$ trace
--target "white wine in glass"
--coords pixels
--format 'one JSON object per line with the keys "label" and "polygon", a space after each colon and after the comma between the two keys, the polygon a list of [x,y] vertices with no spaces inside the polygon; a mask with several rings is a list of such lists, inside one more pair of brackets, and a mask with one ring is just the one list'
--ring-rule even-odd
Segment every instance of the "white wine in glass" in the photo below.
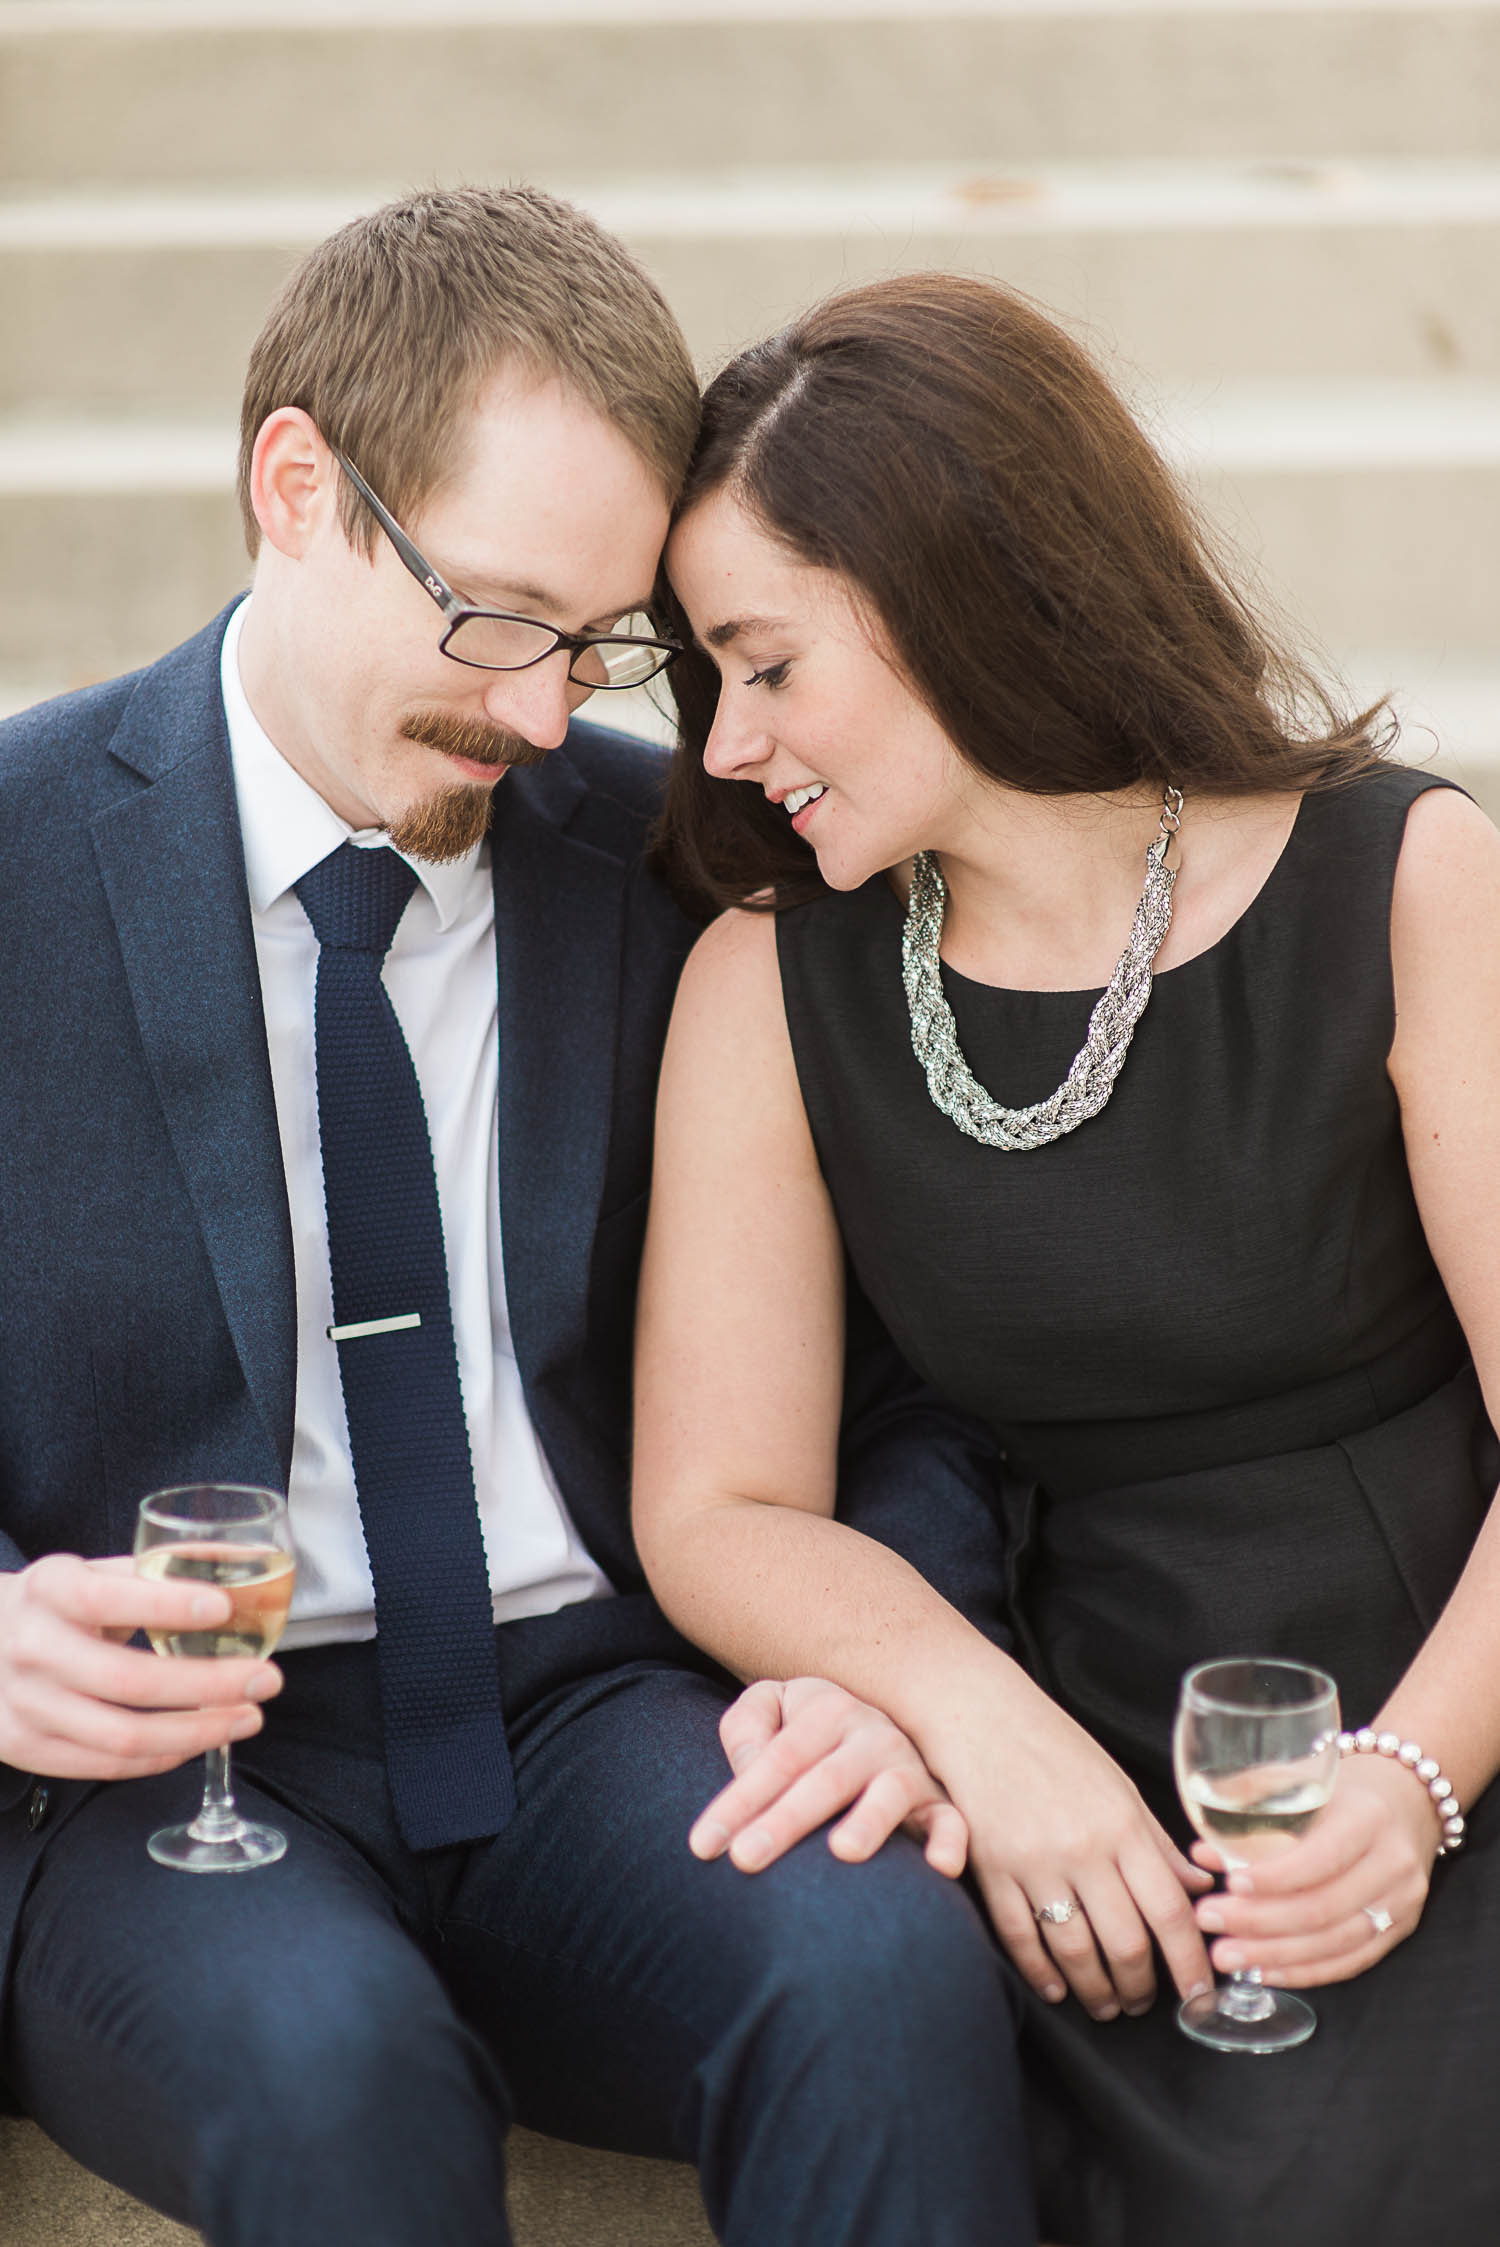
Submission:
{"label": "white wine in glass", "polygon": [[184,1631],[147,1631],[155,1652],[165,1656],[220,1657],[265,1657],[275,1650],[285,1626],[295,1579],[294,1555],[272,1549],[254,1550],[205,1539],[199,1542],[151,1547],[137,1557],[137,1574],[152,1580],[194,1580],[227,1590],[233,1603],[230,1618],[222,1625]]}
{"label": "white wine in glass", "polygon": [[[149,1580],[192,1580],[226,1589],[233,1604],[226,1622],[204,1629],[147,1633],[156,1652],[164,1656],[264,1658],[274,1650],[285,1626],[294,1583],[295,1565],[286,1500],[276,1492],[245,1486],[202,1483],[155,1493],[140,1501],[135,1546],[136,1572]],[[204,1795],[197,1817],[188,1825],[160,1830],[149,1838],[149,1854],[161,1864],[196,1872],[244,1871],[275,1862],[285,1853],[286,1838],[275,1828],[243,1820],[235,1808],[229,1782],[231,1757],[228,1747],[207,1750]]]}
{"label": "white wine in glass", "polygon": [[[1338,1767],[1339,1702],[1334,1681],[1321,1669],[1274,1659],[1237,1658],[1198,1664],[1183,1679],[1174,1732],[1174,1763],[1179,1794],[1196,1831],[1219,1852],[1229,1870],[1250,1868],[1283,1851],[1306,1832],[1331,1797]],[[1313,2035],[1317,2014],[1301,1997],[1263,1987],[1256,1969],[1235,1972],[1228,1984],[1181,2003],[1177,2022],[1186,2035],[1217,2050],[1265,2054],[1291,2049]]]}

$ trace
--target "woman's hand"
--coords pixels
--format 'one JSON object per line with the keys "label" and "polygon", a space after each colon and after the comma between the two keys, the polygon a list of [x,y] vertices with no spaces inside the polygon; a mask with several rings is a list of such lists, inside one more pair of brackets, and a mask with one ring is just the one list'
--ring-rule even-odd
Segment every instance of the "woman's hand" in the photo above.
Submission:
{"label": "woman's hand", "polygon": [[826,1679],[800,1678],[788,1682],[760,1681],[741,1694],[721,1719],[720,1736],[736,1778],[702,1812],[689,1835],[690,1848],[703,1860],[726,1853],[740,1871],[757,1872],[844,1809],[849,1812],[829,1834],[829,1849],[850,1863],[869,1859],[899,1826],[923,1841],[927,1862],[947,1877],[958,1878],[966,1862],[968,1837],[966,1824],[906,1736],[888,1717]]}
{"label": "woman's hand", "polygon": [[[1331,1802],[1309,1834],[1251,1871],[1230,1873],[1227,1892],[1205,1899],[1196,1907],[1199,1928],[1216,1939],[1210,1955],[1221,1972],[1256,1967],[1267,1984],[1291,1989],[1351,1979],[1375,1963],[1413,1932],[1421,1917],[1441,1833],[1425,1790],[1405,1767],[1387,1758],[1361,1757],[1343,1763]],[[1223,1870],[1223,1860],[1210,1845],[1198,1842],[1192,1854],[1202,1866]]]}
{"label": "woman's hand", "polygon": [[[943,1760],[951,1795],[970,1823],[970,1860],[1001,1942],[1030,1986],[1049,2002],[1060,2002],[1070,1987],[1095,2019],[1146,2012],[1156,1995],[1153,1938],[1181,1995],[1190,1995],[1212,1983],[1207,1953],[1191,1904],[1208,1879],[1176,1848],[1122,1770],[1086,1732],[1028,1681],[1023,1699],[988,1717],[980,1735],[968,1724],[960,1755]],[[1046,1907],[1060,1908],[1062,1917],[1037,1918]]]}

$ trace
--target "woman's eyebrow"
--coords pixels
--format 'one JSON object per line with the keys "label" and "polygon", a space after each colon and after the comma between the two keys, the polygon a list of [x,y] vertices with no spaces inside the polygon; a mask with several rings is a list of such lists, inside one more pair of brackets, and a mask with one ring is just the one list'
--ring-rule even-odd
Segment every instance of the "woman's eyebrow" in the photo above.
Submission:
{"label": "woman's eyebrow", "polygon": [[710,648],[726,646],[738,639],[760,631],[768,631],[783,628],[786,618],[747,616],[742,618],[732,618],[711,627],[704,636],[703,644]]}

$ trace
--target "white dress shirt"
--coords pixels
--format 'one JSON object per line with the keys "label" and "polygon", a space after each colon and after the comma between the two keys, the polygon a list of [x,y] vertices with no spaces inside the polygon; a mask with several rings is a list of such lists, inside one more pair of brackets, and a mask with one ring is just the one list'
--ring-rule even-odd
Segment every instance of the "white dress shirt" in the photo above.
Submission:
{"label": "white dress shirt", "polygon": [[[460,1380],[496,1622],[610,1594],[611,1587],[576,1533],[529,1418],[511,1340],[504,1284],[498,1170],[497,972],[489,847],[483,842],[460,861],[438,865],[410,861],[419,879],[384,962],[384,983],[411,1053],[432,1138]],[[293,1238],[297,1318],[295,1431],[288,1500],[299,1566],[286,1647],[370,1638],[375,1632],[373,1590],[358,1505],[336,1347],[326,1336],[333,1308],[315,1081],[314,998],[318,944],[293,885],[341,843],[386,848],[381,830],[353,831],[277,751],[250,709],[239,674],[238,645],[248,601],[231,618],[223,646],[222,682]]]}

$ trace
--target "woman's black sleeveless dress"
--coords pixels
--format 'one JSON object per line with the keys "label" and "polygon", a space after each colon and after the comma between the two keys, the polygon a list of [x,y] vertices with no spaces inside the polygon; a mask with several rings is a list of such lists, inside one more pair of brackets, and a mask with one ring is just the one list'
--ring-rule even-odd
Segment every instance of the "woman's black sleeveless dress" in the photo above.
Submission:
{"label": "woman's black sleeveless dress", "polygon": [[[1366,1723],[1417,1650],[1464,1564],[1500,1470],[1463,1338],[1418,1224],[1386,1062],[1395,1026],[1388,934],[1392,885],[1408,807],[1432,780],[1392,767],[1335,792],[1305,797],[1283,856],[1245,916],[1210,951],[1159,977],[1108,1106],[1074,1133],[1037,1152],[1000,1152],[969,1139],[933,1107],[912,1050],[901,978],[902,908],[884,879],[780,914],[777,940],[790,1035],[815,1143],[856,1274],[913,1365],[942,1393],[991,1424],[1008,1455],[1003,1510],[1015,1635],[1031,1674],[1121,1761],[1173,1833],[1189,1838],[1170,1781],[1169,1734],[1180,1673],[1214,1654],[1275,1653],[1325,1665],[1339,1682],[1346,1724]],[[1093,2024],[1079,2007],[1022,1999],[1045,2237],[1085,2247],[1496,2247],[1500,2232],[1500,1817],[1483,1801],[1463,1852],[1439,1863],[1419,1932],[1363,1977],[1313,1994],[1321,2025],[1305,2048],[1264,2061],[1210,2054],[1179,2036],[1166,2000],[1141,2019]],[[1012,993],[943,972],[965,1056],[982,1085],[1012,1107],[1049,1096],[1080,1046],[1097,993]]]}

